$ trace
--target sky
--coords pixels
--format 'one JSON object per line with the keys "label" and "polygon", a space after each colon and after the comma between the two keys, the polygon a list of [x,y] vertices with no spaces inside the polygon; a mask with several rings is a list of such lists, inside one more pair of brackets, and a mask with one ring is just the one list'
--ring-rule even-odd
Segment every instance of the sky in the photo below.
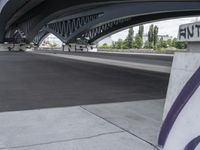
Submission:
{"label": "sky", "polygon": [[[157,25],[159,28],[159,35],[168,35],[173,37],[177,37],[178,33],[179,26],[182,24],[185,24],[193,22],[200,21],[200,17],[189,17],[191,18],[186,18],[174,19],[162,21],[149,23],[144,25],[144,34],[147,34],[149,29],[149,26],[152,24]],[[128,29],[123,31],[122,31],[115,34],[111,36],[112,40],[115,41],[116,41],[121,38],[121,39],[125,39],[128,33]],[[133,28],[135,33],[139,32],[138,31],[138,26]]]}

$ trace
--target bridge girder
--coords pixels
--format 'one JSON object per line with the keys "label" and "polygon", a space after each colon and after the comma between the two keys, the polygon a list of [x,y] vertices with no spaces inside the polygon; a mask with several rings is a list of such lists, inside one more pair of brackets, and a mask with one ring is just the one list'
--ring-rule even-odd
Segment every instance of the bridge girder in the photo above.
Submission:
{"label": "bridge girder", "polygon": [[[182,17],[191,16],[195,16],[200,14],[200,11],[193,11],[195,12],[190,11],[192,12],[187,12],[187,15],[186,12],[171,12],[166,14],[159,14],[145,15],[137,17],[134,17],[128,18],[128,20],[124,22],[120,22],[119,24],[111,25],[110,24],[110,23],[105,24],[101,26],[96,27],[87,32],[82,35],[82,38],[88,39],[88,43],[92,44],[90,43],[96,44],[101,40],[107,37],[130,27],[142,24],[144,23],[148,23],[152,21],[160,21],[166,19],[173,19],[174,17],[174,13],[176,14],[176,17]],[[145,19],[145,22],[144,21]]]}
{"label": "bridge girder", "polygon": [[51,23],[46,25],[42,30],[45,30],[53,34],[59,38],[62,42],[66,43],[68,38],[72,34],[84,26],[97,19],[103,15],[102,13],[98,13],[94,14],[91,14],[87,16],[83,16],[76,18],[65,20],[64,20],[57,22]]}
{"label": "bridge girder", "polygon": [[36,5],[40,4],[43,0],[10,0],[1,0],[0,3],[0,43],[4,42],[5,40],[5,38],[6,30],[11,27],[9,26],[8,25],[9,21],[12,20],[20,18],[20,16],[21,16],[36,6]]}
{"label": "bridge girder", "polygon": [[[49,6],[50,6],[54,5],[55,1],[48,0],[50,1],[45,1],[40,5],[33,10],[32,13],[28,13],[23,17],[16,22],[19,26],[29,26],[27,25],[21,25],[24,24],[30,24],[29,29],[28,27],[27,37],[30,41],[32,41],[34,37],[42,28],[44,26],[50,22],[51,21],[57,19],[62,16],[66,16],[90,10],[96,8],[94,9],[98,9],[100,8],[104,9],[109,6],[112,6],[108,9],[104,11],[105,15],[104,14],[105,17],[100,20],[99,18],[99,22],[94,23],[87,27],[84,28],[86,28],[90,27],[90,30],[95,24],[97,25],[103,23],[106,17],[108,21],[122,17],[125,17],[125,11],[127,15],[133,15],[156,12],[157,11],[178,11],[182,9],[186,10],[187,9],[191,10],[195,9],[199,9],[199,2],[195,1],[196,2],[190,1],[170,1],[172,0],[164,1],[139,1],[130,3],[122,3],[122,1],[106,1],[106,3],[108,3],[111,5],[105,5],[105,0],[88,0],[86,3],[85,1],[79,2],[79,6],[77,6],[77,2],[74,2],[70,4],[63,0],[61,0],[57,1],[58,4],[54,7],[47,9],[45,9]],[[80,27],[80,31],[76,31],[81,33],[82,34],[86,30]],[[129,6],[122,6],[124,5],[132,5],[132,7],[130,6],[128,10],[127,8]],[[115,2],[121,2],[120,4],[112,4]],[[114,5],[118,5],[118,9],[116,6]],[[76,35],[80,33],[74,33]]]}
{"label": "bridge girder", "polygon": [[[50,9],[45,9],[47,5],[52,6],[54,1],[48,0],[49,1],[41,0],[39,1],[45,1],[39,5],[21,17],[21,18],[19,16],[14,18],[11,18],[7,24],[8,31],[12,28],[19,29],[25,33],[26,38],[31,42],[41,29],[45,29],[46,31],[51,32],[60,38],[62,41],[67,42],[74,41],[78,38],[82,38],[86,35],[93,35],[89,42],[93,42],[94,41],[102,36],[106,35],[120,29],[119,27],[125,27],[136,24],[140,22],[145,22],[149,20],[148,17],[139,17],[144,16],[161,15],[165,15],[169,13],[174,12],[173,17],[179,16],[175,12],[186,12],[184,13],[196,12],[196,14],[199,14],[200,2],[196,0],[190,1],[185,0],[181,1],[174,1],[170,0],[164,1],[144,1],[128,0],[123,2],[119,0],[107,1],[105,6],[105,0],[89,0],[86,2],[83,1],[79,3],[79,6],[77,6],[77,2],[67,3],[63,0],[59,0],[58,5],[60,5]],[[64,25],[58,25],[63,23],[62,18],[66,16],[81,14],[79,18],[85,16],[86,12],[90,15],[97,13],[103,13],[104,15],[85,24],[77,27],[73,32],[66,32],[62,29]],[[106,27],[111,26],[112,22],[121,20],[126,18],[134,18],[142,21],[135,21],[133,20],[125,23],[121,23],[116,26],[112,26],[112,29]],[[70,26],[69,22],[69,18],[65,23],[66,30]],[[100,28],[104,28],[104,32],[98,33],[98,36],[94,36],[95,34],[97,35],[97,31],[100,31]],[[52,24],[57,24],[57,28],[48,28]],[[182,16],[187,16],[187,14],[182,14]],[[60,30],[63,30],[63,32],[56,32]],[[79,9],[84,6],[86,7],[83,9]],[[75,17],[70,19],[72,20],[78,17]],[[155,20],[155,18],[151,18],[151,20]],[[13,21],[17,20],[13,24],[12,20]],[[55,21],[59,19],[62,21]],[[9,27],[10,23],[13,25]],[[165,18],[164,16],[159,17]],[[15,19],[19,17],[20,19]],[[76,27],[76,22],[74,26]]]}
{"label": "bridge girder", "polygon": [[[72,25],[71,21],[78,19],[76,18],[69,20],[59,21],[51,23],[46,26],[46,30],[47,30],[55,35],[64,42],[67,43],[75,42],[77,38],[84,38],[89,37],[88,42],[91,43],[108,34],[123,28],[137,24],[147,22],[149,21],[175,17],[195,15],[200,14],[199,10],[200,6],[200,2],[189,2],[191,3],[185,2],[156,2],[153,4],[149,2],[141,3],[130,3],[118,4],[107,6],[101,7],[94,10],[90,10],[91,13],[104,14],[84,24],[80,25],[74,21],[74,25]],[[91,15],[86,17],[93,17]],[[68,28],[73,29],[69,30]]]}
{"label": "bridge girder", "polygon": [[[42,28],[48,23],[53,20],[57,19],[62,16],[67,16],[72,15],[83,12],[89,9],[96,8],[103,5],[111,3],[117,3],[123,0],[86,0],[74,1],[70,1],[66,2],[66,0],[57,0],[55,6],[55,0],[44,0],[44,2],[39,5],[33,9],[32,9],[24,15],[23,14],[20,18],[13,22],[9,20],[10,24],[11,24],[10,27],[17,26],[22,27],[21,29],[25,29],[24,33],[27,29],[28,30],[27,39],[30,41],[34,40],[33,39]],[[133,1],[131,0],[124,0],[127,1]],[[26,25],[30,23],[30,26]],[[27,28],[23,28],[23,27],[25,27]]]}
{"label": "bridge girder", "polygon": [[49,36],[50,33],[49,32],[45,30],[42,30],[34,37],[33,42],[35,45],[40,46],[40,45],[45,38]]}

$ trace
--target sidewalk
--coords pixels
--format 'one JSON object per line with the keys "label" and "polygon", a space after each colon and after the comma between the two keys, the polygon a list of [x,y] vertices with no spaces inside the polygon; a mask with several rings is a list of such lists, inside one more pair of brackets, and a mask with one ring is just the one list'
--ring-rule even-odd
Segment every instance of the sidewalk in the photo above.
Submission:
{"label": "sidewalk", "polygon": [[157,138],[161,122],[164,100],[148,100],[146,101],[142,101],[106,104],[82,106],[61,108],[46,109],[25,111],[11,112],[0,113],[0,150],[74,150],[155,150],[155,146],[157,142]]}

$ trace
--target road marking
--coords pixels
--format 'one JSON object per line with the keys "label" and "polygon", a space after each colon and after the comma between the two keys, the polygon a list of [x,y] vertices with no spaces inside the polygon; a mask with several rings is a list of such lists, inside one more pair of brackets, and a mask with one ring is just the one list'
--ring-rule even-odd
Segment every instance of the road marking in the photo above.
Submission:
{"label": "road marking", "polygon": [[151,64],[141,63],[132,62],[116,60],[100,58],[92,57],[82,56],[78,56],[62,54],[43,53],[42,53],[32,52],[31,53],[43,55],[52,56],[60,57],[70,59],[82,61],[89,62],[104,64],[109,65],[121,67],[133,69],[137,69],[141,70],[157,72],[164,73],[170,73],[171,71],[171,67],[167,66],[155,65]]}

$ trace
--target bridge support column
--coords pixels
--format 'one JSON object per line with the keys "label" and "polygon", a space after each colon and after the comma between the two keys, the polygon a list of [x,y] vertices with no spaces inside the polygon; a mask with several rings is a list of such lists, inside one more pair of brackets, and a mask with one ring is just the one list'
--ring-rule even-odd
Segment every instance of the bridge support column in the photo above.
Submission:
{"label": "bridge support column", "polygon": [[[164,110],[163,123],[160,133],[158,142],[161,147],[165,150],[170,150],[174,149],[179,150],[195,150],[200,148],[200,96],[200,40],[199,29],[194,27],[200,26],[200,24],[198,23],[191,24],[185,25],[180,26],[179,37],[179,41],[188,41],[188,52],[181,52],[175,54],[172,68],[171,73],[167,96],[166,102]],[[193,32],[193,35],[187,32]]]}
{"label": "bridge support column", "polygon": [[4,44],[0,44],[0,51],[25,51],[29,49],[31,49],[31,45],[27,44],[14,44],[6,43]]}
{"label": "bridge support column", "polygon": [[8,44],[0,44],[0,51],[8,51]]}
{"label": "bridge support column", "polygon": [[97,49],[96,45],[86,45],[82,44],[70,43],[71,44],[63,45],[63,49],[64,51],[75,52],[97,52]]}
{"label": "bridge support column", "polygon": [[66,51],[70,52],[71,50],[70,45],[66,44],[63,44],[62,47],[62,51]]}

